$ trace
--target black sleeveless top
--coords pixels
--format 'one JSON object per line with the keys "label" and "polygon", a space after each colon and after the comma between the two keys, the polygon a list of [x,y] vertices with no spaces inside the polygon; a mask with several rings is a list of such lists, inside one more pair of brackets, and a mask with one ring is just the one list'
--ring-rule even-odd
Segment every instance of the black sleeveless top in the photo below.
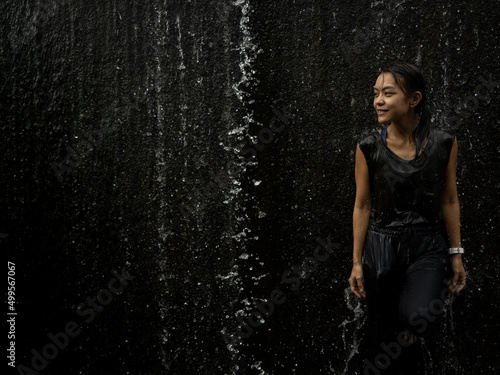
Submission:
{"label": "black sleeveless top", "polygon": [[441,195],[445,180],[445,173],[455,136],[447,131],[435,128],[430,130],[429,140],[418,157],[411,160],[405,160],[401,158],[388,148],[382,136],[377,130],[373,129],[369,135],[361,139],[359,146],[365,157],[368,165],[371,196],[371,206],[370,221],[380,226],[397,227],[413,224],[424,226],[442,224],[441,201]]}

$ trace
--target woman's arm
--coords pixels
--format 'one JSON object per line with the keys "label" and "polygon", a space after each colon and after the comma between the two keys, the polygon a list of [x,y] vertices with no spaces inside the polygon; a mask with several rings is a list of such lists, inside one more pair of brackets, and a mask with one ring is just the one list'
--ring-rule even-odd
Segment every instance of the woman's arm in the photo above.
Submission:
{"label": "woman's arm", "polygon": [[[442,196],[442,212],[448,235],[449,242],[451,247],[461,247],[460,230],[460,209],[456,184],[456,167],[458,148],[457,139],[455,138],[450,154],[449,160],[446,171],[445,184]],[[451,264],[453,272],[453,276],[450,282],[450,292],[459,292],[465,287],[466,281],[466,273],[462,263],[462,254],[455,254],[451,256]]]}
{"label": "woman's arm", "polygon": [[353,266],[349,282],[351,287],[351,291],[359,298],[367,296],[362,282],[363,275],[362,264],[362,253],[370,216],[371,204],[371,200],[369,180],[369,173],[367,163],[358,143],[356,151],[355,176],[356,184],[356,196],[353,214]]}

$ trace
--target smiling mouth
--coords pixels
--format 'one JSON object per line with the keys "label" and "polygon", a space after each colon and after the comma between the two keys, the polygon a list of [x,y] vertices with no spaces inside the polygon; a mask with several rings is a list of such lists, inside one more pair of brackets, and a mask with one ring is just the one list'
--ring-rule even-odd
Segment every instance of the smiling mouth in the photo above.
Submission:
{"label": "smiling mouth", "polygon": [[378,116],[381,116],[387,113],[389,111],[385,109],[377,109],[376,111]]}

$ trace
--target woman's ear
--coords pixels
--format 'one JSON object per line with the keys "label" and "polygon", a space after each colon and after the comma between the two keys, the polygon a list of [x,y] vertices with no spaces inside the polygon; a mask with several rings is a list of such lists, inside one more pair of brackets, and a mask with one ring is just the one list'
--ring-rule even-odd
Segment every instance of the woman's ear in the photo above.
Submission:
{"label": "woman's ear", "polygon": [[421,92],[417,91],[416,91],[412,96],[410,99],[410,107],[415,108],[419,103],[422,99],[422,95]]}

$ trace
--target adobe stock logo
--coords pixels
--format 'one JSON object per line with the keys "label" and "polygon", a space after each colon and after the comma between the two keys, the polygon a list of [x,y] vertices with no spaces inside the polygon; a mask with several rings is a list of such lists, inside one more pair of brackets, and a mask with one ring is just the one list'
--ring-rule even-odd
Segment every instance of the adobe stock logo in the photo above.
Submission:
{"label": "adobe stock logo", "polygon": [[[453,295],[449,290],[448,283],[446,279],[442,281],[445,285],[442,290],[439,298],[434,299],[430,301],[427,307],[419,307],[417,311],[413,312],[409,317],[409,323],[415,332],[421,334],[425,332],[429,324],[435,321],[445,310],[446,301]],[[394,361],[401,355],[403,348],[413,344],[406,342],[405,330],[399,332],[396,340],[386,344],[383,341],[380,345],[382,350],[374,359],[375,364],[366,359],[364,360],[365,366],[363,375],[377,375],[381,374],[381,370],[385,370],[389,368],[392,361]]]}
{"label": "adobe stock logo", "polygon": [[460,131],[462,127],[466,122],[469,116],[475,113],[481,103],[488,104],[492,102],[490,95],[495,94],[497,88],[500,87],[500,81],[494,81],[495,78],[491,74],[486,74],[487,78],[485,78],[481,75],[477,79],[480,83],[475,86],[474,93],[468,96],[456,106],[455,115],[452,114],[446,121],[457,131]]}
{"label": "adobe stock logo", "polygon": [[[70,145],[66,145],[66,156],[61,160],[50,163],[56,177],[59,183],[63,183],[63,175],[73,171],[94,151],[100,147],[107,136],[119,131],[122,121],[120,118],[115,118],[113,114],[109,113],[103,119],[98,129],[86,130],[82,128],[79,135],[75,135]],[[129,95],[124,98],[123,104],[113,110],[113,113],[120,113],[122,118],[127,118],[143,104],[147,98],[148,87],[144,85],[140,84],[133,88]]]}
{"label": "adobe stock logo", "polygon": [[[230,190],[232,183],[231,176],[236,175],[241,167],[234,161],[229,161],[224,169],[220,170],[216,174],[209,170],[211,180],[202,187],[194,189],[191,195],[190,201],[183,202],[178,205],[179,210],[185,219],[189,219],[196,212],[207,202],[207,198],[213,197],[220,192]],[[242,157],[245,162],[255,161],[258,153],[263,151],[266,147],[272,143],[277,136],[286,130],[292,118],[284,109],[280,111],[276,107],[271,106],[273,114],[269,121],[268,125],[260,129],[257,135],[257,142],[249,141],[238,151],[238,155]]]}
{"label": "adobe stock logo", "polygon": [[292,266],[290,270],[286,270],[282,275],[281,281],[284,287],[274,289],[270,294],[268,299],[256,302],[253,310],[246,316],[237,315],[236,318],[240,324],[234,333],[221,332],[228,347],[234,347],[240,344],[254,333],[254,329],[266,323],[275,311],[275,307],[284,304],[286,300],[284,293],[285,285],[291,292],[300,289],[301,281],[307,279],[313,272],[317,270],[321,262],[325,262],[336,249],[340,248],[340,244],[331,242],[330,234],[325,241],[320,237],[316,238],[317,245],[312,254],[313,256],[307,256],[303,261],[300,266]]}
{"label": "adobe stock logo", "polygon": [[74,148],[66,144],[66,156],[63,161],[56,162],[52,162],[51,165],[59,182],[62,182],[64,174],[79,166],[83,159],[98,147],[101,145],[105,135],[113,132],[117,130],[117,127],[113,125],[113,127],[109,126],[103,127],[96,131],[87,132],[83,137],[78,138],[78,142]]}
{"label": "adobe stock logo", "polygon": [[[260,129],[257,135],[258,142],[249,144],[240,150],[240,155],[244,157],[245,161],[252,161],[256,157],[257,153],[262,151],[268,144],[272,143],[276,135],[281,133],[288,127],[291,116],[284,110],[281,112],[273,106],[270,106],[274,114],[269,122],[268,126]],[[280,123],[281,121],[281,126],[276,126],[276,122]]]}
{"label": "adobe stock logo", "polygon": [[[71,321],[66,323],[63,330],[57,333],[48,332],[47,336],[49,341],[40,351],[34,348],[31,351],[32,355],[31,364],[31,368],[21,363],[17,367],[18,373],[22,375],[37,375],[46,369],[50,362],[57,358],[60,352],[67,348],[72,338],[76,338],[82,332],[82,328],[76,321]],[[129,281],[135,278],[129,274],[125,267],[121,270],[121,274],[114,270],[111,272],[114,276],[108,283],[108,288],[99,290],[95,297],[87,297],[86,302],[80,303],[76,309],[77,316],[86,317],[84,323],[91,323],[95,318],[97,313],[102,312],[105,306],[109,305],[112,301],[115,295],[121,294],[125,286],[127,286]]]}
{"label": "adobe stock logo", "polygon": [[41,3],[38,13],[35,18],[35,25],[40,28],[47,26],[49,21],[55,14],[59,8],[59,7],[64,5],[71,0],[52,0],[50,1],[46,1]]}

